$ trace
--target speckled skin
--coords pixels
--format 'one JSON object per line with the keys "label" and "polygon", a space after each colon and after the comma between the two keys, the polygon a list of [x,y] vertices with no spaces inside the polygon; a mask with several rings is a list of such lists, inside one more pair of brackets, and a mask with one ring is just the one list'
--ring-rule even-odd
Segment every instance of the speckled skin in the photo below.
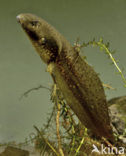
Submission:
{"label": "speckled skin", "polygon": [[30,14],[22,14],[17,17],[20,23],[32,42],[33,45],[42,59],[48,66],[48,70],[63,94],[68,104],[72,109],[79,119],[87,128],[91,129],[93,133],[101,137],[104,137],[112,141],[114,140],[112,129],[110,125],[110,119],[109,119],[107,103],[103,87],[101,82],[97,74],[92,67],[87,64],[75,50],[66,39],[44,20],[34,15]]}

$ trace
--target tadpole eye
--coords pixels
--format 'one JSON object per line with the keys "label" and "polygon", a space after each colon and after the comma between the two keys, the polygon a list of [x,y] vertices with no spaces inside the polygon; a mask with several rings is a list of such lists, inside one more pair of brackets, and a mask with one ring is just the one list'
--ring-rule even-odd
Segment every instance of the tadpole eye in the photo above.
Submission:
{"label": "tadpole eye", "polygon": [[37,26],[38,25],[38,21],[32,21],[29,23],[33,26]]}

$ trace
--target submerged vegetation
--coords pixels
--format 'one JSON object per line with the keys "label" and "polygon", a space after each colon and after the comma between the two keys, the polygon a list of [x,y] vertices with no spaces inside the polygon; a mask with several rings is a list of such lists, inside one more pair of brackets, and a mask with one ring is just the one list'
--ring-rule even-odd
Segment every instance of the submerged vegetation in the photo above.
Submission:
{"label": "submerged vegetation", "polygon": [[[99,155],[99,153],[93,153],[92,152],[93,145],[95,145],[100,148],[101,144],[105,144],[107,146],[111,148],[114,146],[110,142],[103,138],[101,139],[95,137],[87,128],[83,126],[77,118],[74,113],[66,103],[65,99],[63,98],[62,94],[55,84],[53,84],[51,89],[43,86],[40,86],[36,88],[33,88],[24,93],[23,96],[27,96],[31,91],[41,89],[39,88],[44,88],[49,90],[50,92],[50,99],[54,105],[53,106],[52,111],[50,114],[46,124],[40,129],[37,128],[39,127],[34,126],[36,132],[30,140],[35,144],[35,148],[39,150],[42,156],[47,154],[53,156],[53,155],[62,156],[72,156],[70,155],[79,156],[84,156],[89,155],[92,153],[92,155]],[[126,86],[126,80],[123,73],[118,64],[116,60],[112,54],[116,51],[110,51],[109,47],[109,43],[105,44],[101,38],[98,42],[94,38],[93,40],[88,42],[81,45],[77,41],[74,46],[75,49],[80,53],[82,48],[89,46],[98,47],[100,48],[100,51],[104,51],[109,57],[116,68],[122,79],[124,83],[125,88]],[[102,84],[109,89],[114,89],[109,85],[108,85]],[[126,136],[125,132],[126,130],[124,130],[123,136]],[[126,126],[126,122],[125,120],[125,124]],[[111,154],[110,152],[108,155]],[[117,138],[119,137],[118,135]]]}
{"label": "submerged vegetation", "polygon": [[[48,89],[50,93],[50,100],[52,101],[53,105],[52,111],[50,112],[49,116],[45,125],[43,125],[41,129],[40,129],[34,125],[34,128],[36,132],[29,135],[29,139],[26,139],[25,144],[33,143],[36,149],[36,150],[40,152],[40,155],[45,156],[47,155],[54,156],[86,156],[92,155],[93,156],[99,155],[99,153],[95,152],[92,153],[93,147],[95,148],[95,146],[99,149],[101,148],[101,144],[107,146],[109,151],[112,151],[108,148],[112,149],[114,145],[112,145],[109,141],[104,138],[100,139],[101,138],[96,138],[87,128],[82,125],[74,113],[67,104],[60,91],[57,87],[55,83],[54,85],[53,83],[52,88],[48,88],[41,85],[35,88],[30,89],[24,93],[21,97],[22,98],[23,96],[27,97],[29,93],[35,90],[37,91],[41,88]],[[109,47],[109,43],[105,44],[101,38],[98,42],[94,38],[93,40],[86,43],[79,44],[78,39],[76,42],[74,46],[75,50],[77,50],[79,54],[80,53],[82,48],[89,46],[98,47],[100,48],[100,51],[104,51],[107,54],[118,71],[124,83],[125,88],[126,86],[126,80],[123,73],[118,64],[116,60],[113,56],[114,51],[111,51]],[[102,84],[105,85],[103,86],[109,89],[114,89],[109,85]],[[126,137],[126,128],[121,136]],[[110,153],[103,153],[103,155],[109,155],[113,154],[109,152]],[[126,120],[125,122],[125,128],[126,126]],[[117,134],[117,140],[119,136]],[[118,141],[114,144],[118,144]],[[116,153],[114,149],[113,153]],[[112,101],[111,106],[113,103]],[[22,146],[22,144],[19,145]]]}

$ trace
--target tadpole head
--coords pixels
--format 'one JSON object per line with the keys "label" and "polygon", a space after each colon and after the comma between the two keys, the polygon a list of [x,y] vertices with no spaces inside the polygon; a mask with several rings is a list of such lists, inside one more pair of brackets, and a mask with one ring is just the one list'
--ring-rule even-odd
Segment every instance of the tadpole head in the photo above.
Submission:
{"label": "tadpole head", "polygon": [[32,14],[27,13],[25,14],[21,14],[17,16],[17,20],[21,25],[24,30],[30,39],[33,45],[44,62],[48,64],[49,63],[52,61],[55,61],[57,57],[61,50],[61,47],[60,36],[56,30],[45,21],[42,19]]}

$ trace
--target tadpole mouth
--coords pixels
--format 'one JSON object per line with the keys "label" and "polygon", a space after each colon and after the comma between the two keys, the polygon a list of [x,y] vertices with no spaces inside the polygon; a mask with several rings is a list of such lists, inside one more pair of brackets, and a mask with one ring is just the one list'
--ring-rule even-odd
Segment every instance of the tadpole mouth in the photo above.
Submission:
{"label": "tadpole mouth", "polygon": [[19,24],[20,23],[22,25],[28,21],[29,19],[29,15],[28,17],[29,14],[22,13],[22,14],[17,15],[16,18]]}
{"label": "tadpole mouth", "polygon": [[20,15],[19,15],[17,16],[16,17],[17,20],[20,24]]}
{"label": "tadpole mouth", "polygon": [[22,27],[27,34],[30,38],[31,39],[35,41],[39,40],[39,37],[33,28],[33,31],[32,29],[28,27],[28,21],[29,17],[28,19],[28,14],[19,14],[16,18],[18,22],[19,23],[20,23]]}
{"label": "tadpole mouth", "polygon": [[18,14],[20,15],[16,16],[16,18],[19,24],[20,22],[21,26],[24,20],[24,16],[22,14]]}

